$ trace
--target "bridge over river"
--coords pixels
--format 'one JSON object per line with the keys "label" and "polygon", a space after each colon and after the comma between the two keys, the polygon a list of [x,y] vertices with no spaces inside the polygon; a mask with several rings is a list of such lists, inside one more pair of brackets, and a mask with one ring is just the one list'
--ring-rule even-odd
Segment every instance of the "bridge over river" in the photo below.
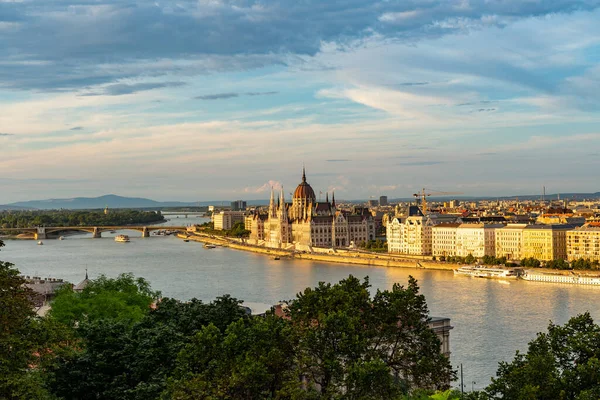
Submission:
{"label": "bridge over river", "polygon": [[1,231],[6,232],[16,232],[33,234],[36,240],[47,238],[49,234],[59,234],[60,232],[73,231],[80,231],[92,233],[92,238],[100,238],[102,232],[121,230],[134,230],[142,232],[142,237],[149,237],[151,231],[163,230],[180,231],[187,231],[189,227],[183,226],[129,226],[73,226],[51,227],[16,228],[0,228]]}

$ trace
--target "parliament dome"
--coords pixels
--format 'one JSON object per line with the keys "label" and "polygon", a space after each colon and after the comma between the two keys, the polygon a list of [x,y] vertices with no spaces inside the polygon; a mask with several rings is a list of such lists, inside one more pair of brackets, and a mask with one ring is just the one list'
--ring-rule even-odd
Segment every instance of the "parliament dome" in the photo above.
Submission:
{"label": "parliament dome", "polygon": [[305,171],[303,167],[302,182],[298,185],[294,193],[293,198],[296,199],[310,199],[313,203],[317,200],[314,191],[310,185],[306,181]]}

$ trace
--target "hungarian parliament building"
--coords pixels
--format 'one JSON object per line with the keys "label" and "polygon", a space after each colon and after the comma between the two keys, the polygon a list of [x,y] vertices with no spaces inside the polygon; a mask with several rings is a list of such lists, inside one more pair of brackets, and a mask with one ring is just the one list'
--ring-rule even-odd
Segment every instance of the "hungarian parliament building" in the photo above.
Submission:
{"label": "hungarian parliament building", "polygon": [[305,169],[303,169],[302,180],[295,190],[290,204],[286,202],[282,187],[276,203],[274,190],[271,190],[270,204],[266,213],[257,210],[251,218],[251,234],[249,240],[250,244],[269,247],[303,251],[315,248],[346,248],[358,246],[362,243],[375,239],[375,224],[371,213],[366,208],[356,208],[352,211],[337,209],[335,201],[335,194],[333,194],[331,203],[327,193],[325,202],[317,202],[314,191],[306,179]]}

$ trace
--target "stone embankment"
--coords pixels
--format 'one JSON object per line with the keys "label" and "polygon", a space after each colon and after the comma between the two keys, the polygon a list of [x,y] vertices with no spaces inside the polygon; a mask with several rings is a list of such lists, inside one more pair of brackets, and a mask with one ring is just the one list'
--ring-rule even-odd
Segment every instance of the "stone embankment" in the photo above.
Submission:
{"label": "stone embankment", "polygon": [[300,259],[316,261],[371,266],[394,267],[446,270],[458,268],[457,264],[438,262],[416,258],[404,258],[384,253],[370,253],[354,251],[347,251],[331,254],[312,252],[293,252],[293,251],[256,246],[239,242],[236,239],[204,234],[196,232],[188,236],[184,234],[177,234],[179,238],[192,240],[199,242],[267,255],[275,257]]}

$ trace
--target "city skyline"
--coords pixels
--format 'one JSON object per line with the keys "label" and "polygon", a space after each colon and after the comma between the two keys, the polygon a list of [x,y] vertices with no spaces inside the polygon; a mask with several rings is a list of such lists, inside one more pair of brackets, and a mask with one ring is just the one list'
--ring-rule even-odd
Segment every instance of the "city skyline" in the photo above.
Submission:
{"label": "city skyline", "polygon": [[371,196],[406,197],[424,187],[476,196],[533,194],[545,186],[548,192],[598,192],[594,186],[599,165],[600,48],[600,2],[442,1],[397,3],[365,1],[331,5],[323,2],[188,1],[147,3],[133,0],[93,1],[54,0],[43,3],[0,1],[0,169],[0,204],[37,199],[99,196],[108,193],[164,200],[265,199],[273,185],[295,188],[304,162],[309,182],[318,191],[336,191],[336,198],[367,199]]}

